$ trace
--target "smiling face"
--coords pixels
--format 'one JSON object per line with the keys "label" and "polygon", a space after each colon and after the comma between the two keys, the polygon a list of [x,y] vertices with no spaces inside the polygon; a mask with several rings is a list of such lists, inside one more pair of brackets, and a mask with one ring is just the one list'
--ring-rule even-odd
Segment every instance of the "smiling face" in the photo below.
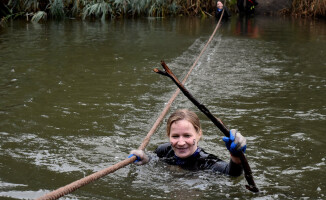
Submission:
{"label": "smiling face", "polygon": [[169,138],[171,144],[176,156],[180,158],[186,158],[192,155],[196,150],[198,146],[198,142],[201,136],[201,129],[197,132],[193,124],[188,121],[184,119],[176,121],[175,121],[171,124]]}

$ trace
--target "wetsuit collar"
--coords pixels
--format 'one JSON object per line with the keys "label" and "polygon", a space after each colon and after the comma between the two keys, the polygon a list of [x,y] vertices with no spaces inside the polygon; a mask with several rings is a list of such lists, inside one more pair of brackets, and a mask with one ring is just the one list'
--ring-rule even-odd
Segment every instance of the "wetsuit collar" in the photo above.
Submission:
{"label": "wetsuit collar", "polygon": [[179,156],[174,155],[175,159],[176,159],[176,163],[177,165],[181,165],[185,164],[187,160],[195,157],[199,154],[200,150],[200,149],[201,148],[197,147],[196,151],[190,156],[184,159],[177,157]]}

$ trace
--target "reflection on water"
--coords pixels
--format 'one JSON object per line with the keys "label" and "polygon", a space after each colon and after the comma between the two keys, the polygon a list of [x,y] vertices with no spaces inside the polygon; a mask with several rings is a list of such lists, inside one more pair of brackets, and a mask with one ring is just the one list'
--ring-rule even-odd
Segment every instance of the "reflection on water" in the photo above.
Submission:
{"label": "reflection on water", "polygon": [[[71,21],[36,24],[14,21],[11,26],[0,34],[0,120],[0,196],[20,199],[37,197],[125,159],[131,150],[138,147],[176,88],[170,80],[151,72],[154,67],[159,67],[160,60],[164,60],[181,80],[193,63],[215,27],[215,20],[205,20],[180,18],[168,19],[151,19],[108,21],[104,23]],[[247,137],[248,143],[247,157],[261,193],[255,194],[246,191],[244,177],[232,178],[208,172],[188,172],[161,163],[151,152],[152,161],[146,166],[128,166],[66,196],[71,199],[203,199],[229,198],[262,199],[325,198],[325,188],[319,180],[325,180],[325,156],[322,148],[326,142],[324,134],[326,114],[324,101],[326,84],[325,63],[326,25],[322,22],[305,20],[295,21],[288,19],[265,17],[234,19],[222,26],[195,68],[186,85],[188,89],[230,128],[237,128]],[[218,155],[224,159],[229,157],[217,129],[199,112],[204,130],[204,138],[199,144],[207,151]],[[152,138],[147,151],[152,152],[157,145],[166,141],[163,124]],[[172,110],[182,107],[197,109],[181,94],[172,106]]]}

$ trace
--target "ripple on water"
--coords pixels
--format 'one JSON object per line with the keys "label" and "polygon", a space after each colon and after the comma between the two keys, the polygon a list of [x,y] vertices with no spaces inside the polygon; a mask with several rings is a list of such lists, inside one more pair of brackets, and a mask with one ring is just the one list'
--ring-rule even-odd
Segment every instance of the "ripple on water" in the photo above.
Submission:
{"label": "ripple on water", "polygon": [[[49,190],[33,191],[35,187],[53,188],[53,174],[69,179],[75,178],[70,172],[94,172],[112,165],[126,158],[131,149],[137,148],[164,105],[176,87],[171,81],[160,77],[153,78],[146,73],[165,56],[166,48],[157,48],[157,39],[150,44],[129,40],[122,45],[137,44],[137,48],[149,50],[147,51],[127,51],[112,40],[114,31],[118,31],[117,38],[125,38],[130,30],[131,38],[135,38],[134,32],[122,23],[113,21],[114,27],[109,24],[84,22],[76,29],[69,28],[76,23],[67,26],[57,23],[52,27],[47,24],[28,24],[24,28],[6,35],[17,37],[3,42],[17,41],[5,46],[5,66],[0,69],[3,78],[0,84],[4,107],[0,111],[5,118],[1,125],[0,153],[3,158],[2,165],[6,167],[7,161],[12,158],[14,164],[10,166],[12,174],[30,173],[42,168],[52,178],[43,179],[41,186],[34,183],[34,178],[30,185],[25,184],[26,177],[12,176],[0,183],[0,195],[15,198],[34,198],[33,193],[39,196]],[[190,91],[216,113],[226,119],[226,124],[239,129],[247,138],[248,148],[246,154],[255,179],[262,192],[254,196],[244,189],[245,181],[243,177],[233,178],[211,173],[194,173],[167,166],[156,159],[144,166],[130,165],[111,174],[67,198],[76,199],[119,199],[123,198],[136,199],[158,198],[165,199],[242,199],[296,199],[300,198],[323,199],[325,189],[320,180],[324,180],[325,163],[323,125],[325,119],[323,93],[325,86],[324,74],[320,66],[324,66],[323,57],[313,60],[308,57],[315,53],[313,43],[295,42],[302,35],[294,32],[288,33],[287,29],[280,30],[281,23],[275,19],[276,24],[268,23],[259,39],[233,36],[224,30],[216,35],[196,66],[186,85]],[[168,65],[181,80],[207,41],[207,37],[195,36],[190,38],[172,25],[168,32],[160,32],[159,36],[174,33],[191,41],[178,52],[171,54]],[[230,157],[216,130],[209,121],[203,120],[206,134],[201,144],[206,149],[226,159]],[[152,139],[148,152],[152,151],[158,144],[166,141],[164,125]],[[155,21],[142,27],[134,20],[138,27],[136,38],[149,38],[148,33],[142,31],[157,25]],[[52,37],[58,30],[60,35],[78,30],[71,46],[68,41]],[[189,101],[180,95],[171,110],[181,106],[193,108]],[[30,166],[30,170],[16,168],[16,163],[23,163]],[[289,25],[291,30],[300,31],[292,21]],[[200,23],[191,23],[191,32]],[[302,50],[309,46],[313,47],[302,54]],[[317,48],[324,49],[322,40]],[[53,47],[62,51],[47,51]],[[157,20],[168,27],[169,23]],[[25,62],[20,63],[16,56]],[[123,27],[123,36],[119,27]],[[130,52],[136,57],[130,58]],[[143,62],[147,66],[138,66]],[[81,48],[88,45],[92,48]],[[46,34],[48,40],[43,41]],[[100,35],[100,40],[94,39]],[[152,44],[155,48],[149,49]]]}

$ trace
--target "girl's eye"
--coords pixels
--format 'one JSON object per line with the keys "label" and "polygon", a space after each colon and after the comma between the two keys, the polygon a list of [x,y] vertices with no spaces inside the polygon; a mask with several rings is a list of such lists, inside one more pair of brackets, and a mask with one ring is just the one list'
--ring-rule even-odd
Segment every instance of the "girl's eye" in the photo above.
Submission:
{"label": "girl's eye", "polygon": [[185,135],[186,138],[190,138],[192,136],[190,135]]}
{"label": "girl's eye", "polygon": [[172,138],[178,138],[180,136],[172,136]]}

